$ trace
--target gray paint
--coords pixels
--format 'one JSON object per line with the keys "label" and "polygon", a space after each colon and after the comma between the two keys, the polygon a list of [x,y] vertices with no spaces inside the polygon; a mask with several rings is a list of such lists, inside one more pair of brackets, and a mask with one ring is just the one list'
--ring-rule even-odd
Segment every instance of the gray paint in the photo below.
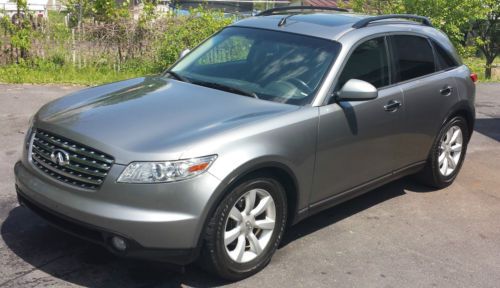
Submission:
{"label": "gray paint", "polygon": [[378,91],[376,87],[369,83],[365,81],[356,79],[349,79],[336,94],[337,98],[337,101],[363,101],[375,99],[378,95]]}
{"label": "gray paint", "polygon": [[[366,16],[339,13],[344,17],[339,25],[334,26],[323,19],[326,15],[291,17],[283,27],[277,27],[281,16],[256,17],[240,21],[234,25],[296,33],[329,39],[341,43],[342,49],[311,105],[299,107],[254,99],[157,76],[132,79],[87,89],[49,103],[36,114],[33,125],[63,136],[114,156],[116,163],[100,189],[92,192],[72,187],[49,178],[31,165],[26,152],[15,168],[17,184],[33,199],[63,214],[133,238],[145,247],[166,248],[191,248],[196,246],[206,219],[228,185],[237,177],[257,167],[282,166],[296,182],[298,207],[291,207],[298,215],[297,220],[307,216],[308,208],[362,186],[364,191],[379,185],[376,179],[393,179],[388,176],[425,160],[438,129],[450,113],[461,107],[474,115],[474,86],[469,77],[470,71],[464,66],[378,89],[378,98],[367,101],[330,102],[338,76],[353,49],[367,39],[391,34],[408,34],[429,37],[440,43],[456,57],[453,47],[444,34],[432,28],[414,24],[396,24],[373,25],[356,30],[351,27],[356,20]],[[116,179],[127,164],[133,161],[172,160],[211,155],[219,155],[208,172],[192,179],[173,183],[144,185],[116,183]],[[392,100],[398,100],[402,105],[396,112],[387,112],[382,107]],[[453,93],[448,96],[439,95],[439,90],[447,85],[454,86]]]}

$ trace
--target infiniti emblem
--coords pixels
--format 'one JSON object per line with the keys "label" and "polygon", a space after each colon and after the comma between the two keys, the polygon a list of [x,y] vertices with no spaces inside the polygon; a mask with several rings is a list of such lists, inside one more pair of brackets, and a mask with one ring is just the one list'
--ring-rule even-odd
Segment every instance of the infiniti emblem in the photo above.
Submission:
{"label": "infiniti emblem", "polygon": [[50,157],[52,161],[53,162],[61,166],[65,166],[65,165],[69,164],[69,155],[66,151],[59,149],[54,149],[51,154]]}

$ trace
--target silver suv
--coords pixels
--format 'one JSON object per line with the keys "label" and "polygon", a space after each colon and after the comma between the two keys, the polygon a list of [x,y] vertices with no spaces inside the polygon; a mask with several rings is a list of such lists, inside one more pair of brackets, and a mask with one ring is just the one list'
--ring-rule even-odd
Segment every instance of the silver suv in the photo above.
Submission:
{"label": "silver suv", "polygon": [[279,244],[286,227],[316,213],[406,175],[416,174],[421,181],[436,188],[449,186],[456,177],[463,162],[475,119],[474,101],[476,77],[461,62],[448,38],[423,17],[407,15],[365,16],[330,8],[287,7],[268,10],[224,28],[183,57],[162,75],[132,79],[83,90],[46,104],[34,116],[24,144],[24,156],[15,166],[17,194],[20,202],[64,230],[104,246],[117,255],[160,260],[182,265],[198,259],[206,268],[227,279],[241,279],[259,271],[268,263]]}

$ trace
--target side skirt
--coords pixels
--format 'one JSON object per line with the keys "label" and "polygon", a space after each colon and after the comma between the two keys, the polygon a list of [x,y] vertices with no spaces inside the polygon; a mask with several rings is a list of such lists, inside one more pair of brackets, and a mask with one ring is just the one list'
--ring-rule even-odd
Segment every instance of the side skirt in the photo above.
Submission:
{"label": "side skirt", "polygon": [[402,177],[417,173],[424,168],[426,161],[421,161],[402,168],[385,175],[334,195],[314,203],[310,204],[308,208],[303,209],[298,212],[294,222],[295,224],[310,216],[332,207],[368,192],[395,180],[402,178]]}

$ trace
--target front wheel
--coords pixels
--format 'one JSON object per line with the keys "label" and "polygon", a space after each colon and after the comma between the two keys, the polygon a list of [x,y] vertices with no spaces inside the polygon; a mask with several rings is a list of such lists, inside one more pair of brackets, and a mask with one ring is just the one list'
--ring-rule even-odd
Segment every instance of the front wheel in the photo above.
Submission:
{"label": "front wheel", "polygon": [[256,273],[267,265],[279,244],[285,227],[287,211],[285,192],[282,185],[274,179],[263,176],[248,179],[243,181],[224,198],[216,210],[207,227],[205,234],[205,245],[202,252],[202,263],[204,268],[228,280],[239,280]]}
{"label": "front wheel", "polygon": [[416,176],[425,184],[437,188],[443,188],[449,186],[455,179],[462,166],[465,156],[467,148],[469,131],[466,120],[460,116],[456,116],[444,124],[439,133],[432,147],[429,158],[424,169]]}

